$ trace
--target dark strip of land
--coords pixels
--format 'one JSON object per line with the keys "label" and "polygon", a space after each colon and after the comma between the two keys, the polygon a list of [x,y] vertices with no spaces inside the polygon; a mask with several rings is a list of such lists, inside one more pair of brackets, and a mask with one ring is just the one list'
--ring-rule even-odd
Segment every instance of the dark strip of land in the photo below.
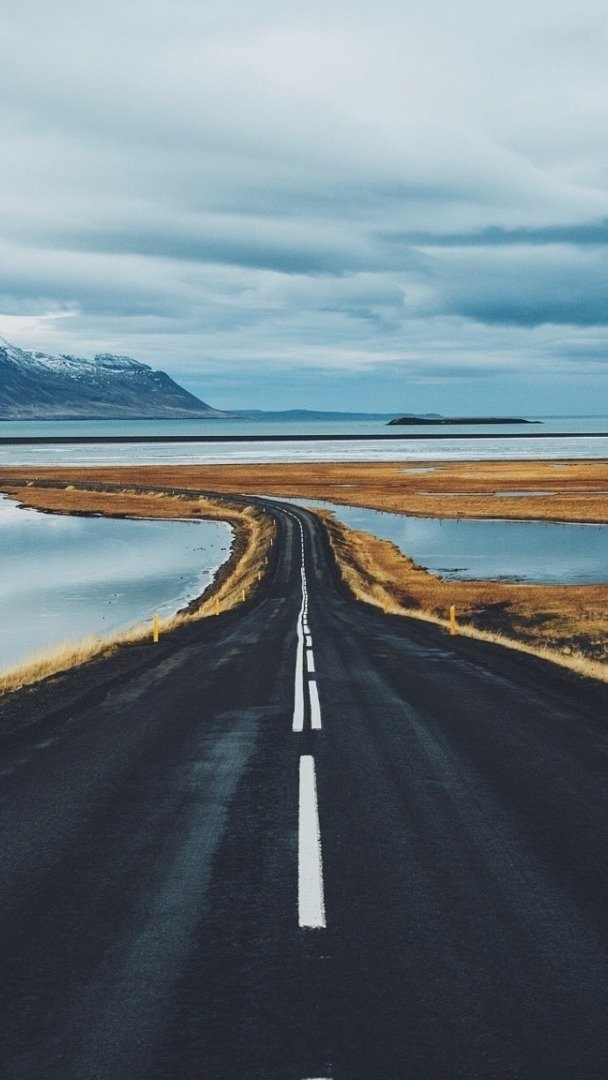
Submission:
{"label": "dark strip of land", "polygon": [[438,417],[432,418],[406,416],[390,420],[388,426],[394,425],[413,426],[486,425],[538,424],[542,422],[514,417]]}
{"label": "dark strip of land", "polygon": [[325,434],[207,435],[134,435],[42,436],[28,436],[0,437],[0,446],[11,445],[60,445],[125,444],[238,443],[344,442],[371,442],[404,440],[408,441],[423,440],[510,439],[589,438],[608,438],[608,432],[566,432],[525,432],[510,433],[496,432],[454,433],[434,433]]}

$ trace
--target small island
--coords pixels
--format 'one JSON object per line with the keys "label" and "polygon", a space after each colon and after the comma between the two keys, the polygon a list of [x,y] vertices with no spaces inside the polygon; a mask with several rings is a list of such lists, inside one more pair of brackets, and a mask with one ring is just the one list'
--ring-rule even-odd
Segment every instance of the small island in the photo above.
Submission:
{"label": "small island", "polygon": [[491,425],[540,424],[540,421],[514,417],[451,417],[429,416],[411,416],[407,415],[388,421],[388,425],[426,426],[471,425]]}

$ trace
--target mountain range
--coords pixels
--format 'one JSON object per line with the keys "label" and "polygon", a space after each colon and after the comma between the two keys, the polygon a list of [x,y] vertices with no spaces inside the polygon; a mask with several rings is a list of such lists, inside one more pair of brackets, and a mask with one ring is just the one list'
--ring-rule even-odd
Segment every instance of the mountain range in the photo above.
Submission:
{"label": "mountain range", "polygon": [[229,414],[214,409],[179,385],[164,372],[155,370],[128,357],[100,353],[92,360],[66,355],[53,356],[45,353],[21,350],[0,337],[0,419],[55,419],[204,418],[224,417]]}

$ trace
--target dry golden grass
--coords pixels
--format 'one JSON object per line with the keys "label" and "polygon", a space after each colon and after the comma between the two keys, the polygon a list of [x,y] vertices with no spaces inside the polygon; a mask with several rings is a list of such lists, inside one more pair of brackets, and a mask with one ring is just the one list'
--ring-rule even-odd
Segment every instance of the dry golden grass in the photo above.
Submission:
{"label": "dry golden grass", "polygon": [[[236,540],[231,556],[219,571],[213,584],[205,595],[197,613],[201,616],[216,614],[218,607],[222,611],[232,609],[254,594],[264,573],[275,534],[275,524],[270,516],[253,507],[244,507],[231,522],[236,530]],[[201,516],[207,516],[208,499],[200,499]]]}
{"label": "dry golden grass", "polygon": [[[234,537],[229,558],[219,569],[214,580],[201,597],[193,601],[186,610],[160,621],[160,633],[164,634],[193,620],[217,615],[233,608],[254,594],[263,571],[275,533],[274,523],[270,516],[252,507],[239,507],[221,500],[205,498],[187,499],[163,493],[145,494],[134,492],[109,493],[74,489],[73,484],[61,489],[11,488],[6,486],[3,490],[24,505],[55,513],[173,519],[208,519],[225,521],[234,529]],[[110,656],[121,646],[145,640],[151,636],[151,624],[142,624],[110,637],[101,638],[91,637],[79,642],[65,642],[34,656],[22,665],[0,674],[0,693],[16,690],[95,659]]]}
{"label": "dry golden grass", "polygon": [[[486,517],[608,523],[608,460],[578,460],[570,461],[377,462],[315,462],[314,467],[302,463],[251,465],[126,466],[107,468],[60,468],[0,470],[0,490],[9,475],[28,481],[38,478],[74,484],[90,482],[151,485],[166,488],[176,487],[217,491],[329,500],[334,502],[420,516],[447,517]],[[545,492],[545,496],[508,497],[510,491]]]}
{"label": "dry golden grass", "polygon": [[605,586],[538,586],[469,581],[445,581],[429,573],[404,556],[394,544],[346,527],[327,512],[317,511],[327,527],[331,545],[342,577],[355,597],[380,608],[387,613],[423,619],[447,627],[450,605],[456,605],[459,632],[545,658],[584,675],[608,681],[608,641],[605,612],[607,590]]}
{"label": "dry golden grass", "polygon": [[150,628],[142,625],[122,634],[106,638],[89,637],[78,642],[67,641],[36,654],[22,664],[5,672],[0,672],[0,694],[17,690],[69,669],[80,666],[92,660],[111,656],[120,645],[141,641],[150,636]]}

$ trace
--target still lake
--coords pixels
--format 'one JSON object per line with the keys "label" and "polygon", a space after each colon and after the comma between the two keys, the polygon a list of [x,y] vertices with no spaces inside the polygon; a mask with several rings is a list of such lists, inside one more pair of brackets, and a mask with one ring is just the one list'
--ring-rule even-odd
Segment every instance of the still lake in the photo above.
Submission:
{"label": "still lake", "polygon": [[447,579],[486,579],[548,584],[589,584],[608,583],[608,526],[534,521],[508,521],[500,519],[448,519],[416,517],[336,504],[293,499],[301,505],[332,510],[338,519],[351,528],[364,531],[395,543],[403,553],[433,573]]}
{"label": "still lake", "polygon": [[0,671],[15,666],[37,653],[66,641],[75,642],[89,636],[106,636],[152,618],[155,609],[162,616],[169,616],[192,599],[201,594],[229,553],[232,532],[227,524],[213,521],[188,522],[115,519],[47,514],[21,508],[6,498],[0,498]]}

